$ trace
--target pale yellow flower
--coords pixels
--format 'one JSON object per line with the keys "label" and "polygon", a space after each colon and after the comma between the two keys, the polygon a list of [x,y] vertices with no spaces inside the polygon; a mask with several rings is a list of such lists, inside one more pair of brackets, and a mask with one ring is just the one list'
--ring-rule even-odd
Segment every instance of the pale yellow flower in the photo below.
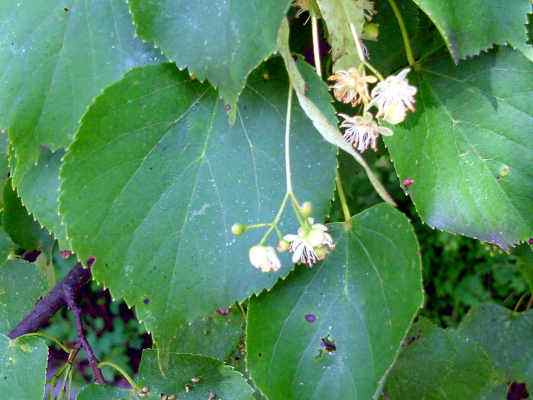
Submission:
{"label": "pale yellow flower", "polygon": [[351,68],[346,71],[341,69],[327,79],[336,83],[330,86],[333,92],[336,99],[344,103],[350,104],[354,107],[362,103],[368,103],[371,99],[368,88],[368,84],[372,84],[377,82],[377,78],[371,75],[365,75],[356,68]]}
{"label": "pale yellow flower", "polygon": [[392,124],[398,124],[404,121],[408,110],[414,111],[415,97],[418,88],[410,85],[406,77],[410,70],[408,67],[396,75],[392,75],[388,77],[383,81],[378,83],[372,91],[372,97],[371,106],[376,106],[378,110],[376,117],[381,118]]}
{"label": "pale yellow flower", "polygon": [[380,135],[387,136],[391,136],[393,133],[391,129],[378,125],[371,113],[366,112],[363,116],[353,116],[353,117],[340,113],[339,114],[344,120],[340,126],[345,129],[343,137],[349,143],[357,150],[362,153],[370,147],[375,151],[377,150],[377,141]]}

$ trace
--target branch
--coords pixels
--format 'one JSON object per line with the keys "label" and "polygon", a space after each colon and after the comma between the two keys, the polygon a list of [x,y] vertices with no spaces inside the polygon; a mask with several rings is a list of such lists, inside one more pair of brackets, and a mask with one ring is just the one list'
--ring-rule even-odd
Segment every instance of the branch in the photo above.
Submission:
{"label": "branch", "polygon": [[81,318],[81,311],[76,301],[76,293],[71,286],[64,286],[63,288],[64,298],[69,308],[74,315],[77,333],[78,335],[79,341],[87,356],[89,364],[93,372],[96,382],[104,385],[105,381],[101,371],[98,367],[98,360],[92,348],[86,338]]}
{"label": "branch", "polygon": [[54,315],[66,304],[74,315],[80,344],[83,348],[87,355],[88,360],[94,374],[96,382],[101,384],[105,383],[102,373],[97,366],[98,361],[90,345],[85,336],[81,319],[81,311],[76,300],[81,288],[91,280],[91,273],[89,269],[84,267],[78,262],[72,269],[63,280],[56,285],[45,297],[40,300],[30,312],[8,335],[12,339],[30,333],[35,332],[42,328],[49,320]]}

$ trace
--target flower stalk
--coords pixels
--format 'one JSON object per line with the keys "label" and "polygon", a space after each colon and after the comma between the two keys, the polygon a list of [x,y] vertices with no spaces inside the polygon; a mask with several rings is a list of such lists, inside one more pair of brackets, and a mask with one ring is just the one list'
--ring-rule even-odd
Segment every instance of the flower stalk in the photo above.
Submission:
{"label": "flower stalk", "polygon": [[400,29],[406,53],[406,56],[409,64],[415,71],[419,71],[419,66],[416,62],[413,52],[409,36],[403,17],[399,8],[395,0],[388,0],[389,3],[398,22]]}

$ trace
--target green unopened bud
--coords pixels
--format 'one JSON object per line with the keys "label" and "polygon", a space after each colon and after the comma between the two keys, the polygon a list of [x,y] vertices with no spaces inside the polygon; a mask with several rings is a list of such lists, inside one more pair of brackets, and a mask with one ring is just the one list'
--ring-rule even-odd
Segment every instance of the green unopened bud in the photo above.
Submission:
{"label": "green unopened bud", "polygon": [[366,23],[364,27],[362,35],[364,39],[376,41],[378,39],[379,33],[379,24],[373,23]]}
{"label": "green unopened bud", "polygon": [[236,236],[239,236],[246,232],[246,226],[242,224],[238,223],[234,224],[233,224],[231,228],[232,233]]}
{"label": "green unopened bud", "polygon": [[290,243],[286,240],[282,239],[283,240],[280,240],[277,246],[278,253],[279,252],[284,252],[288,251],[290,247]]}
{"label": "green unopened bud", "polygon": [[300,209],[301,212],[303,216],[307,218],[308,217],[312,214],[313,208],[311,203],[307,201],[303,203]]}

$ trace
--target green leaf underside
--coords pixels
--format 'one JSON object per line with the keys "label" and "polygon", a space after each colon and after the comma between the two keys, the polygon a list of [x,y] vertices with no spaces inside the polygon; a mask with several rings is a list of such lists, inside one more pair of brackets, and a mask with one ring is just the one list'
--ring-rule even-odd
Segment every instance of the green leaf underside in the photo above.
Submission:
{"label": "green leaf underside", "polygon": [[[70,248],[67,243],[65,227],[61,222],[58,209],[59,203],[59,171],[64,150],[59,150],[54,153],[42,146],[40,153],[38,163],[29,168],[26,173],[20,179],[17,187],[20,198],[23,199],[25,207],[30,210],[34,218],[43,226],[47,228],[60,243],[61,248],[64,249]],[[15,160],[16,156],[12,150],[10,156],[11,164],[15,166]]]}
{"label": "green leaf underside", "polygon": [[37,267],[33,264],[22,261],[9,261],[0,268],[0,332],[6,334],[18,324],[22,319],[33,307],[39,298],[47,292],[47,285],[46,280]]}
{"label": "green leaf underside", "polygon": [[38,339],[20,339],[15,342],[3,335],[0,335],[0,391],[3,399],[43,400],[45,392],[45,384],[48,349],[44,342]]}
{"label": "green leaf underside", "polygon": [[[67,153],[61,174],[62,186],[60,206],[74,250],[83,259],[95,255],[94,277],[112,290],[113,296],[125,298],[130,305],[135,305],[140,318],[154,334],[159,347],[164,349],[177,339],[177,327],[184,322],[189,322],[271,286],[291,269],[287,255],[283,257],[284,268],[276,273],[261,273],[248,263],[248,249],[259,240],[264,231],[252,231],[239,238],[232,237],[231,224],[238,222],[246,224],[271,221],[285,192],[283,132],[288,88],[286,78],[280,72],[280,63],[274,62],[262,67],[242,94],[235,126],[229,126],[222,104],[210,87],[189,79],[171,64],[136,69],[98,98],[84,118],[76,140]],[[294,101],[291,137],[291,151],[295,191],[302,201],[312,201],[318,219],[325,214],[333,187],[335,164],[335,149],[323,142]],[[297,223],[287,210],[281,227],[284,232],[296,231]]]}
{"label": "green leaf underside", "polygon": [[[140,399],[133,390],[122,389],[104,385],[91,384],[82,388],[75,399],[80,400],[135,400]],[[156,398],[151,396],[147,398],[145,396],[142,400],[151,400]]]}
{"label": "green leaf underside", "polygon": [[281,22],[291,2],[290,0],[272,0],[268,1],[258,0],[197,0],[192,2],[185,0],[129,0],[130,7],[136,26],[137,33],[144,39],[160,47],[164,54],[182,69],[186,67],[202,81],[207,78],[219,91],[220,95],[233,107],[245,85],[247,76],[264,60],[270,56],[275,49],[277,32]]}
{"label": "green leaf underside", "polygon": [[5,230],[16,244],[26,250],[32,250],[41,249],[51,240],[48,234],[31,215],[29,215],[26,209],[22,204],[17,192],[13,190],[11,179],[5,184],[3,193],[4,199],[3,226]]}
{"label": "green leaf underside", "polygon": [[526,25],[528,21],[527,16],[532,10],[530,0],[503,1],[499,0],[413,0],[428,16],[436,25],[443,37],[456,63],[461,59],[477,55],[482,51],[492,48],[494,44],[504,45],[508,43],[515,48],[522,50],[533,61],[531,45],[527,45],[528,38]]}
{"label": "green leaf underside", "polygon": [[2,0],[0,4],[0,63],[3,67],[3,77],[0,81],[0,126],[8,129],[9,136],[16,154],[16,165],[11,166],[16,186],[39,158],[41,145],[49,145],[52,151],[67,146],[74,134],[79,120],[94,96],[133,67],[159,61],[158,54],[134,37],[134,29],[125,0],[92,0],[53,0],[45,2],[36,2],[32,0],[20,0],[15,5],[12,1]]}
{"label": "green leaf underside", "polygon": [[506,382],[526,382],[529,388],[533,388],[533,310],[520,313],[514,313],[510,310],[495,304],[485,304],[470,311],[459,327],[459,332],[471,341],[480,344],[492,360],[496,368],[504,374]]}
{"label": "green leaf underside", "polygon": [[329,33],[329,41],[332,47],[332,56],[334,64],[333,70],[344,70],[359,65],[360,61],[352,34],[350,30],[350,22],[354,27],[356,31],[360,36],[365,19],[362,9],[358,7],[355,1],[351,0],[317,0],[322,16],[326,23]]}
{"label": "green leaf underside", "polygon": [[[192,400],[203,400],[208,399],[210,394],[216,395],[215,399],[248,400],[254,400],[253,391],[246,381],[241,373],[217,360],[202,356],[187,354],[176,354],[172,353],[165,355],[169,360],[169,368],[164,377],[161,373],[157,351],[151,350],[144,350],[142,357],[139,374],[140,386],[149,388],[150,394],[159,399],[160,394],[174,395],[178,398],[184,398]],[[196,378],[200,381],[194,384],[192,378]],[[186,386],[190,387],[187,393]]]}
{"label": "green leaf underside", "polygon": [[533,341],[531,334],[533,327],[533,311],[522,313],[515,313],[495,304],[484,304],[471,310],[457,329],[442,330],[426,320],[419,321],[412,329],[406,341],[406,345],[387,380],[385,392],[391,400],[412,398],[421,399],[506,399],[506,385],[511,382],[521,382],[533,386]]}
{"label": "green leaf underside", "polygon": [[[347,232],[341,223],[329,225],[337,247],[323,263],[310,269],[300,268],[271,291],[251,300],[248,313],[247,342],[247,366],[255,383],[271,400],[322,399],[350,400],[375,398],[379,393],[382,381],[397,355],[401,342],[423,301],[421,266],[416,238],[407,219],[388,205],[380,204],[352,218],[353,228]],[[323,350],[321,338],[327,338],[335,343],[336,351],[329,353]],[[313,322],[307,321],[311,314],[317,319]]]}
{"label": "green leaf underside", "polygon": [[487,398],[502,381],[487,354],[479,345],[453,330],[445,330],[436,326],[426,319],[422,319],[413,326],[406,343],[405,347],[390,374],[385,387],[385,393],[391,400],[414,399],[428,400],[463,399],[479,400]]}
{"label": "green leaf underside", "polygon": [[395,127],[395,135],[385,139],[400,179],[409,178],[415,180],[409,192],[421,216],[430,226],[476,238],[507,248],[530,237],[533,231],[533,184],[531,127],[533,123],[533,65],[517,52],[504,48],[498,51],[461,64],[458,68],[446,60],[425,66],[423,72],[410,77],[419,90],[417,97],[417,112],[409,117],[403,125]]}

